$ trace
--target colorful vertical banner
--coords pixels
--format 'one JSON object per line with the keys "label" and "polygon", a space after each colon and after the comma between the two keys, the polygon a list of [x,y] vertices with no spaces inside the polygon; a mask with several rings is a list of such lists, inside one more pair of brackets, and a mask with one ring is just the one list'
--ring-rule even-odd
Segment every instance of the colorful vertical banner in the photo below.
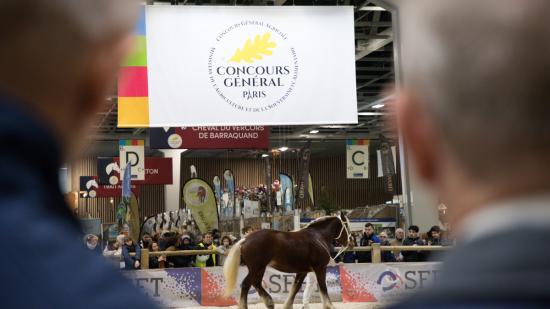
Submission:
{"label": "colorful vertical banner", "polygon": [[132,52],[123,63],[119,73],[118,84],[118,123],[119,127],[149,127],[149,115],[148,80],[146,36],[145,15],[145,6],[140,10],[140,14],[135,32],[135,39],[134,48]]}
{"label": "colorful vertical banner", "polygon": [[122,180],[124,180],[124,171],[127,166],[131,166],[132,170],[131,176],[132,180],[145,180],[145,161],[144,144],[144,140],[119,140],[119,147],[120,167],[122,167],[122,172],[119,174],[122,176]]}
{"label": "colorful vertical banner", "polygon": [[216,175],[213,179],[214,188],[215,190],[215,194],[217,206],[218,213],[221,213],[221,203],[222,195],[221,186],[221,182],[219,176]]}
{"label": "colorful vertical banner", "polygon": [[222,213],[224,218],[233,218],[234,215],[236,198],[235,193],[235,188],[236,188],[234,175],[232,171],[227,168],[224,172],[224,178],[227,192],[224,192],[224,195],[228,197],[225,199],[223,211]]}
{"label": "colorful vertical banner", "polygon": [[363,139],[348,139],[346,142],[347,146],[346,146],[347,178],[350,179],[364,179],[368,178],[369,166],[369,140]]}
{"label": "colorful vertical banner", "polygon": [[283,173],[280,173],[279,178],[280,176],[281,186],[281,190],[284,208],[285,213],[289,213],[293,211],[294,207],[294,193],[293,182],[292,178],[288,175]]}
{"label": "colorful vertical banner", "polygon": [[184,201],[191,213],[201,233],[205,233],[213,229],[217,229],[219,225],[217,208],[215,196],[212,187],[205,181],[199,178],[195,178],[187,181],[183,187],[183,195]]}

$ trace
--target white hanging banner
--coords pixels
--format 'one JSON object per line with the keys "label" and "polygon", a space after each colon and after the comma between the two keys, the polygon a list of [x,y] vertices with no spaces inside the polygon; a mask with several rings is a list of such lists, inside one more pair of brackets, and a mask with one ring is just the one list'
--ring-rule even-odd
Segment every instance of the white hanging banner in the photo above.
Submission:
{"label": "white hanging banner", "polygon": [[347,142],[347,179],[364,179],[368,178],[369,166],[369,140],[356,140],[348,139]]}
{"label": "white hanging banner", "polygon": [[148,112],[148,127],[206,126],[225,125],[277,125],[357,123],[357,111],[353,6],[327,7],[234,7],[212,6],[147,6],[146,11],[146,34],[148,90],[148,107],[134,112]]}
{"label": "white hanging banner", "polygon": [[126,167],[128,163],[132,166],[131,171],[131,180],[145,180],[145,163],[144,144],[144,140],[119,140],[119,150],[120,164],[121,170],[120,175],[121,179],[124,179],[124,171]]}

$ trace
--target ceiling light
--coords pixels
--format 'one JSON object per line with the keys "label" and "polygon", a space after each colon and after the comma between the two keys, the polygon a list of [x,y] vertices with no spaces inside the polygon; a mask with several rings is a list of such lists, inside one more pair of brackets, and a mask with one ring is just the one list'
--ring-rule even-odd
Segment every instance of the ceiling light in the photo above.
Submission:
{"label": "ceiling light", "polygon": [[319,133],[319,130],[312,130],[308,133],[312,134],[316,134]]}
{"label": "ceiling light", "polygon": [[358,116],[382,116],[387,114],[388,113],[378,112],[360,112],[359,111]]}
{"label": "ceiling light", "polygon": [[386,11],[386,9],[382,7],[376,6],[364,6],[360,8],[359,11]]}
{"label": "ceiling light", "polygon": [[322,128],[336,129],[343,128],[347,128],[351,126],[345,125],[325,125],[327,126],[322,126]]}
{"label": "ceiling light", "polygon": [[280,146],[279,151],[284,152],[288,150],[289,148],[285,146],[282,147],[281,148]]}
{"label": "ceiling light", "polygon": [[375,104],[377,105],[373,105],[372,108],[375,109],[379,109],[385,106],[385,104]]}
{"label": "ceiling light", "polygon": [[261,157],[264,158],[269,157],[269,155],[267,154],[262,154]]}

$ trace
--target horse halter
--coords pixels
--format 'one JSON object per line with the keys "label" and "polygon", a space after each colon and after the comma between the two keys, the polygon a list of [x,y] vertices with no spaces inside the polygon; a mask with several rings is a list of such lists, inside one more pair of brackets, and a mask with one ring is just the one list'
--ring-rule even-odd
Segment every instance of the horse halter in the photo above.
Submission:
{"label": "horse halter", "polygon": [[346,224],[348,221],[346,217],[346,221],[342,220],[343,219],[339,216],[337,216],[340,221],[342,225],[340,232],[336,238],[333,238],[337,240],[342,236],[343,231],[345,230],[347,234],[347,244],[345,247],[341,247],[341,248],[337,253],[334,258],[330,258],[334,260],[344,252],[350,247],[351,239],[352,236],[348,229],[347,225]]}
{"label": "horse halter", "polygon": [[335,240],[339,239],[342,235],[343,231],[345,230],[348,236],[348,243],[346,247],[341,247],[341,248],[334,257],[334,258],[330,256],[330,251],[325,244],[324,244],[318,239],[316,239],[317,243],[326,251],[329,258],[329,261],[335,262],[335,259],[348,249],[350,247],[351,239],[352,236],[347,227],[346,222],[347,224],[347,218],[346,221],[342,220],[339,216],[337,216],[340,221],[342,225],[340,232],[336,238],[334,238]]}

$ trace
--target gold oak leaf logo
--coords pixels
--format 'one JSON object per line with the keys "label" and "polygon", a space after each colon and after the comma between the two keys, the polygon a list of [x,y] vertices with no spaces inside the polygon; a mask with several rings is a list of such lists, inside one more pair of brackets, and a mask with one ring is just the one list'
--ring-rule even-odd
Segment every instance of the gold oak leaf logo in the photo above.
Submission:
{"label": "gold oak leaf logo", "polygon": [[240,63],[242,60],[248,63],[252,63],[256,60],[264,59],[262,55],[267,56],[272,55],[272,50],[269,50],[276,47],[276,43],[272,41],[269,41],[271,34],[266,32],[263,36],[257,35],[256,34],[253,43],[249,37],[242,49],[237,48],[237,49],[229,61],[234,62]]}

